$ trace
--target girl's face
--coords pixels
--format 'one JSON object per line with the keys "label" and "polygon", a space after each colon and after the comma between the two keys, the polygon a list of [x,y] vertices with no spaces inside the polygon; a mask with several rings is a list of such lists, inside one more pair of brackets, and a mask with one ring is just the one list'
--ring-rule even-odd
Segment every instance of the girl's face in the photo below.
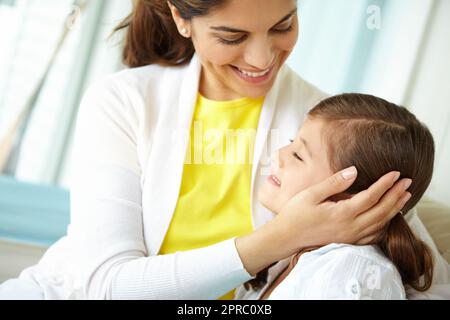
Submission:
{"label": "girl's face", "polygon": [[271,174],[268,178],[258,194],[259,200],[265,207],[277,214],[293,196],[311,186],[322,181],[332,175],[333,173],[329,165],[326,146],[322,138],[322,129],[325,124],[321,119],[312,119],[308,117],[304,123],[297,136],[293,142],[279,150],[273,158]]}
{"label": "girl's face", "polygon": [[280,69],[292,51],[297,41],[298,35],[297,0],[229,0],[224,6],[212,11],[208,15],[193,18],[189,24],[189,30],[194,46],[203,66],[200,87],[200,92],[207,98],[214,100],[230,100],[244,97],[257,98],[265,96],[272,86]]}

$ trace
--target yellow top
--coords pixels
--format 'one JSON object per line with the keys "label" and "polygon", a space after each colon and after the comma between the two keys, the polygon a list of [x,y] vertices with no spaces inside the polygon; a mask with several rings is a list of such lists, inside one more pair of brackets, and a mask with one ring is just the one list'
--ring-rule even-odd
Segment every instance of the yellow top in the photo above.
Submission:
{"label": "yellow top", "polygon": [[[264,98],[257,99],[245,98],[229,101],[211,101],[198,94],[190,137],[190,142],[187,152],[178,202],[170,225],[159,253],[166,254],[205,247],[235,237],[240,236],[253,232],[253,227],[250,200],[253,153],[256,131]],[[235,289],[222,297],[219,299],[233,299]]]}

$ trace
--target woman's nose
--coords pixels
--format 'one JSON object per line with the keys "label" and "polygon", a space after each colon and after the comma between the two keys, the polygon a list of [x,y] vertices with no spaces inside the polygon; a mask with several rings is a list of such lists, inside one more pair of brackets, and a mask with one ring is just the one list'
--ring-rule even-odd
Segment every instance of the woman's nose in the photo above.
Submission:
{"label": "woman's nose", "polygon": [[252,66],[260,70],[266,70],[272,66],[274,58],[271,42],[266,38],[264,39],[255,39],[247,48],[245,56],[245,60],[247,64]]}

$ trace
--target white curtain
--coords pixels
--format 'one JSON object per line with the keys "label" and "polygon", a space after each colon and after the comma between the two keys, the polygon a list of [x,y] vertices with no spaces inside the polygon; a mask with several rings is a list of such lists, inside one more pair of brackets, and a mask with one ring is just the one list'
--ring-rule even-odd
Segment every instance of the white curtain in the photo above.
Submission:
{"label": "white curtain", "polygon": [[409,105],[414,113],[428,125],[435,138],[437,154],[436,154],[434,178],[429,192],[429,196],[450,206],[450,57],[450,0],[435,0],[432,10],[430,22],[426,31],[426,36],[416,62],[410,85],[405,98],[405,104]]}
{"label": "white curtain", "polygon": [[[107,39],[114,25],[127,15],[131,7],[130,2],[121,0],[89,0],[86,9],[79,17],[55,62],[36,105],[21,146],[15,174],[16,178],[32,182],[54,184],[69,186],[67,162],[70,157],[71,136],[79,102],[86,87],[92,82],[106,74],[116,71],[122,67],[120,61],[120,48],[117,37]],[[0,129],[0,136],[24,106],[43,72],[65,24],[71,23],[67,18],[68,13],[77,9],[72,6],[74,0],[18,0],[11,6],[0,6],[2,17],[7,15],[11,18],[3,21],[2,25],[14,21],[9,27],[2,26],[2,39],[7,39],[0,66]],[[6,34],[13,34],[7,38]]]}

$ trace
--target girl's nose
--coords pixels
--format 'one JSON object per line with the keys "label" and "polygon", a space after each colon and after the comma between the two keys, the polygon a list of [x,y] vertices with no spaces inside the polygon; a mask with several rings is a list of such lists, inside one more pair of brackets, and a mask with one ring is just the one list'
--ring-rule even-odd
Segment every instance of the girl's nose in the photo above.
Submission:
{"label": "girl's nose", "polygon": [[277,172],[278,170],[279,169],[283,167],[283,159],[282,161],[280,150],[276,150],[278,151],[275,151],[272,157],[272,166],[273,172]]}

